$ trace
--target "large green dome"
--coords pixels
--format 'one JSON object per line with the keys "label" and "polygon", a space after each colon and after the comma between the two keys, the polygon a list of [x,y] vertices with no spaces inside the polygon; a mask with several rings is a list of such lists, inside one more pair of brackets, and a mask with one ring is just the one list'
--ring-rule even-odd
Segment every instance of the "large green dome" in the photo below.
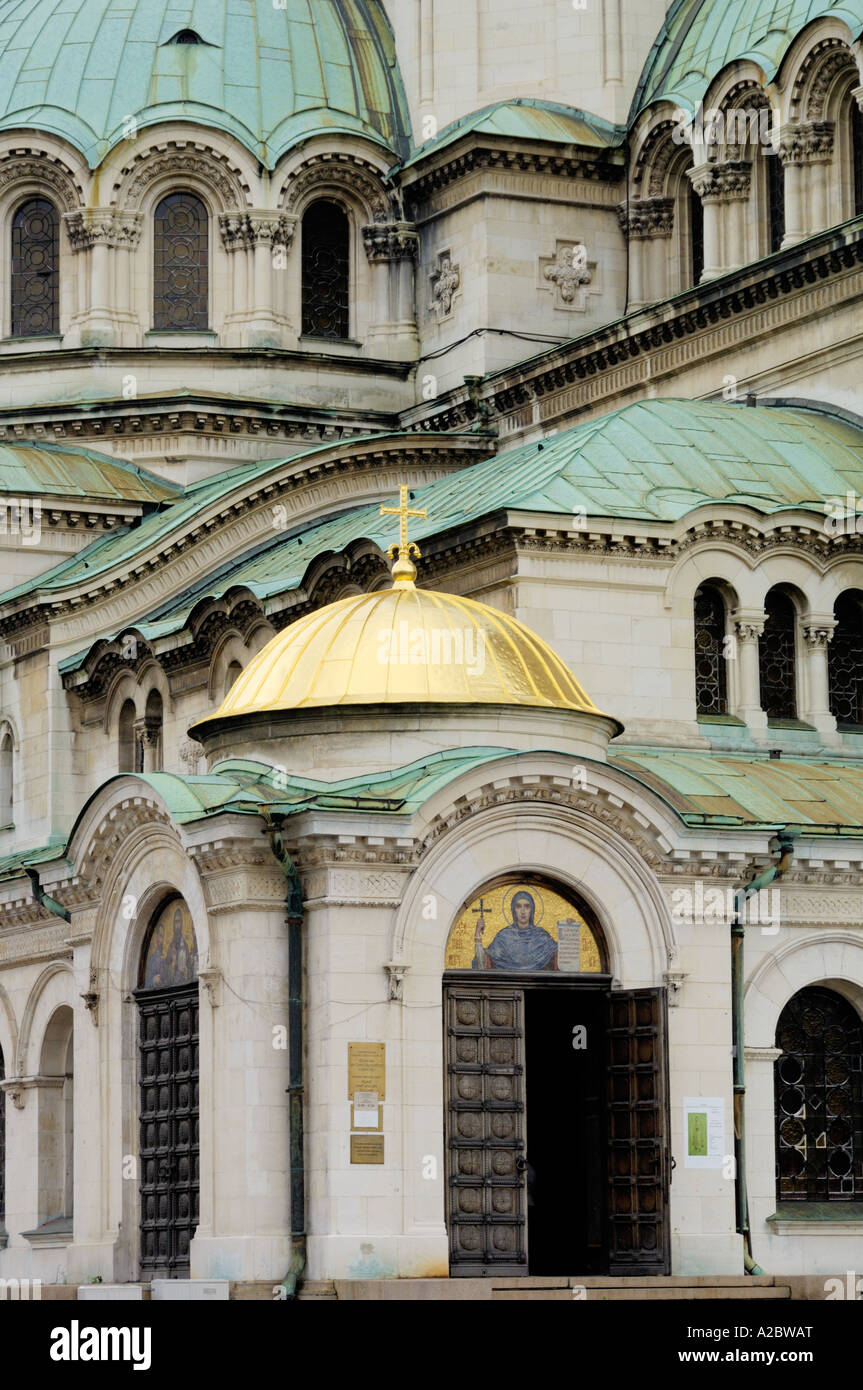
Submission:
{"label": "large green dome", "polygon": [[268,168],[297,141],[316,132],[359,132],[403,156],[407,152],[409,123],[392,33],[380,0],[286,0],[284,9],[261,0],[0,0],[0,130],[35,128],[67,138],[96,168],[110,148],[128,135],[128,120],[134,118],[139,128],[171,120],[188,120],[233,134]]}

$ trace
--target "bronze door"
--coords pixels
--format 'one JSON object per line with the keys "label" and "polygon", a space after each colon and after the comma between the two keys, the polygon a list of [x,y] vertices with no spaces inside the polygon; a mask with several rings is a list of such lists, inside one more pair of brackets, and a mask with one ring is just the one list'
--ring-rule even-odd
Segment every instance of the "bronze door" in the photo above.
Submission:
{"label": "bronze door", "polygon": [[670,1273],[668,1186],[670,1178],[667,1055],[666,998],[664,988],[609,992],[607,1038],[608,1059],[609,1211],[609,1274]]}
{"label": "bronze door", "polygon": [[199,1172],[198,987],[176,989],[136,991],[140,1016],[140,1263],[142,1279],[189,1276],[190,1243],[198,1222]]}
{"label": "bronze door", "polygon": [[464,1276],[489,1274],[514,1275],[527,1273],[527,1251],[524,1074],[524,998],[522,990],[447,987],[445,992],[448,1197],[448,1216],[452,1274]]}

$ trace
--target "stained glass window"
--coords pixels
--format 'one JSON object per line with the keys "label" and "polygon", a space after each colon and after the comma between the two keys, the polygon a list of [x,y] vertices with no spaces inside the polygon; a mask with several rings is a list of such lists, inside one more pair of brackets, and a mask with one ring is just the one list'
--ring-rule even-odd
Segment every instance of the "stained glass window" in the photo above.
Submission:
{"label": "stained glass window", "polygon": [[318,201],[307,210],[302,222],[302,335],[345,340],[349,335],[349,256],[350,236],[348,218],[341,208],[329,201]]}
{"label": "stained glass window", "polygon": [[796,719],[795,639],[796,613],[791,599],[780,591],[771,591],[765,601],[765,626],[759,644],[761,706],[770,719]]}
{"label": "stained glass window", "polygon": [[724,648],[725,630],[725,606],[719,591],[706,584],[696,591],[694,603],[695,642],[696,705],[698,714],[727,714],[726,665]]}
{"label": "stained glass window", "polygon": [[837,625],[828,648],[830,708],[839,725],[863,725],[863,607],[860,595],[850,593],[840,596],[833,610]]}
{"label": "stained glass window", "polygon": [[12,228],[11,291],[11,332],[13,337],[29,337],[59,334],[59,221],[57,211],[51,202],[41,198],[34,198],[20,206],[13,217]]}
{"label": "stained glass window", "polygon": [[208,257],[209,252],[208,215],[204,203],[192,193],[174,193],[162,200],[156,209],[154,220],[154,329],[159,330],[207,330],[209,321]]}
{"label": "stained glass window", "polygon": [[699,284],[704,267],[703,206],[700,197],[694,188],[690,186],[689,197],[690,245],[690,259],[691,282],[694,287]]}
{"label": "stained glass window", "polygon": [[779,154],[765,155],[767,196],[769,249],[771,253],[780,249],[785,233],[784,182],[784,170]]}
{"label": "stained glass window", "polygon": [[863,1066],[863,1025],[854,1008],[835,991],[813,986],[797,993],[783,1009],[777,1028],[776,1046],[783,1050],[775,1065],[775,1079],[777,1200],[817,1202],[863,1199],[863,1090],[860,1083]]}

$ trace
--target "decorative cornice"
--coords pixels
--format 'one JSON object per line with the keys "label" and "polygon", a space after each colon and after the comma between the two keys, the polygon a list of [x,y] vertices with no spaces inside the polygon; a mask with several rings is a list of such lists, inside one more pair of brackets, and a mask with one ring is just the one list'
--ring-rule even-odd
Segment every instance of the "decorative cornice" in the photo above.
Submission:
{"label": "decorative cornice", "polygon": [[607,155],[544,153],[529,150],[519,151],[482,145],[445,156],[440,162],[425,170],[415,165],[403,180],[405,196],[413,203],[428,199],[436,192],[479,171],[502,171],[514,174],[549,175],[570,181],[577,179],[593,182],[619,183],[623,177],[623,165]]}

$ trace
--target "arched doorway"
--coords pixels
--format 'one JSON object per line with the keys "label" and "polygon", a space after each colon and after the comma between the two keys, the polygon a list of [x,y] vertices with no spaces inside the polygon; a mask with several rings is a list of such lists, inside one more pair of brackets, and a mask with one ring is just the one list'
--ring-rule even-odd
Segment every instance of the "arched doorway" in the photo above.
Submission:
{"label": "arched doorway", "polygon": [[188,906],[176,895],[161,904],[146,935],[141,956],[138,988],[134,992],[139,1011],[139,1101],[140,1274],[142,1279],[189,1277],[190,1244],[198,1222],[199,1186],[199,1091],[197,945]]}
{"label": "arched doorway", "polygon": [[668,1273],[668,1100],[664,990],[612,991],[608,957],[599,924],[584,902],[537,877],[510,877],[494,882],[461,909],[449,935],[445,957],[444,1000],[446,1090],[447,1219],[452,1276]]}

